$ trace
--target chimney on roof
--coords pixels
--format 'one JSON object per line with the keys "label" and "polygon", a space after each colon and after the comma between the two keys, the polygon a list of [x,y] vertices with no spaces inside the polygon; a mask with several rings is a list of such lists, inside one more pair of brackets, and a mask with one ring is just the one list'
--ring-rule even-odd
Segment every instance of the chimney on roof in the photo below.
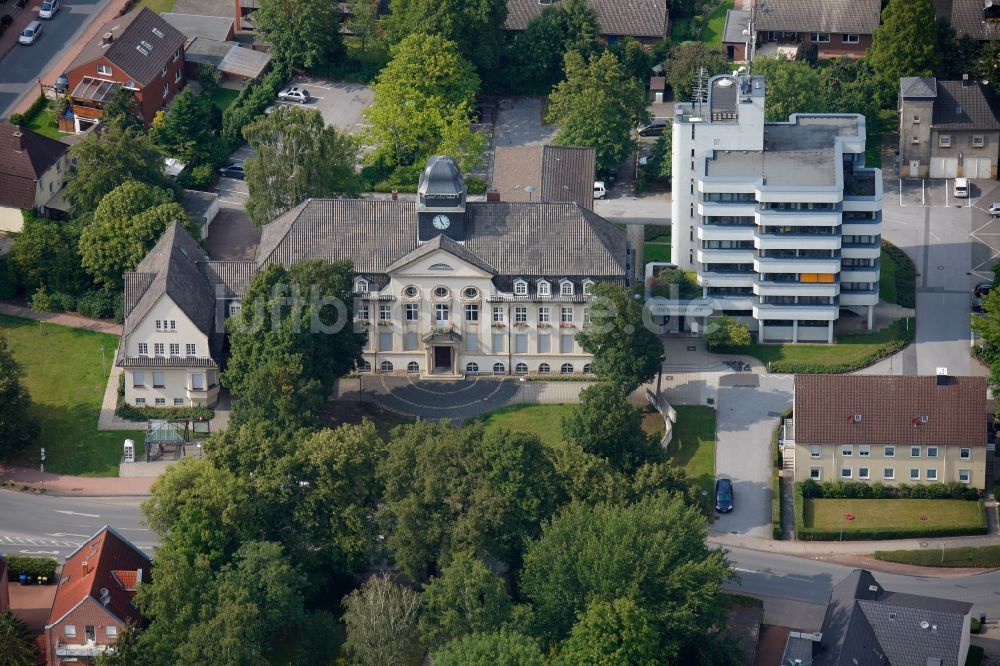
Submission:
{"label": "chimney on roof", "polygon": [[963,87],[966,87],[970,85],[970,81],[968,73],[964,73],[962,76]]}
{"label": "chimney on roof", "polygon": [[398,199],[398,191],[396,190],[392,190],[391,193],[391,200],[393,201],[397,201]]}
{"label": "chimney on roof", "polygon": [[949,383],[949,379],[948,370],[946,367],[937,367],[936,370],[936,385],[941,386],[945,385]]}
{"label": "chimney on roof", "polygon": [[487,202],[500,202],[500,192],[495,189],[489,189],[486,194],[486,198]]}
{"label": "chimney on roof", "polygon": [[19,127],[15,125],[15,129],[12,135],[14,142],[14,150],[19,153],[23,151],[23,135]]}
{"label": "chimney on roof", "polygon": [[101,42],[101,46],[106,46],[112,43],[114,36],[112,32],[108,32],[103,35]]}

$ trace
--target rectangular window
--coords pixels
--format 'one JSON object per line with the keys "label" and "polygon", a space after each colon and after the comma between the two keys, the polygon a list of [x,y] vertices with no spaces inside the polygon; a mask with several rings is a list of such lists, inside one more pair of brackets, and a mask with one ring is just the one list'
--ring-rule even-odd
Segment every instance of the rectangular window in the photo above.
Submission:
{"label": "rectangular window", "polygon": [[185,401],[181,398],[174,398],[173,401],[174,406],[183,406]]}
{"label": "rectangular window", "polygon": [[561,310],[561,317],[560,321],[563,323],[572,323],[574,320],[574,309],[571,307],[562,307]]}
{"label": "rectangular window", "polygon": [[830,43],[830,37],[829,33],[817,33],[815,32],[810,34],[810,41],[817,43]]}
{"label": "rectangular window", "polygon": [[449,318],[449,305],[445,304],[435,304],[435,321],[439,323],[447,322]]}
{"label": "rectangular window", "polygon": [[170,320],[169,323],[169,327],[170,331],[175,331],[176,329],[176,320]]}
{"label": "rectangular window", "polygon": [[479,304],[465,304],[465,320],[471,322],[475,322],[479,321]]}
{"label": "rectangular window", "polygon": [[169,346],[170,356],[179,356],[180,352],[180,347],[179,343],[170,343]]}
{"label": "rectangular window", "polygon": [[113,638],[117,637],[117,626],[111,625],[105,626],[105,633],[107,638]]}
{"label": "rectangular window", "polygon": [[938,447],[934,446],[934,447],[928,446],[926,454],[928,458],[934,458],[938,457]]}
{"label": "rectangular window", "polygon": [[539,307],[538,312],[538,323],[550,323],[550,307]]}
{"label": "rectangular window", "polygon": [[919,137],[915,135],[911,137],[911,144],[918,144],[921,142],[920,141]]}
{"label": "rectangular window", "polygon": [[76,637],[76,629],[75,625],[64,625],[64,632],[65,636],[70,637]]}
{"label": "rectangular window", "polygon": [[409,303],[404,305],[405,313],[405,321],[417,321],[419,317],[419,304]]}
{"label": "rectangular window", "polygon": [[884,457],[895,457],[895,446],[884,446]]}
{"label": "rectangular window", "polygon": [[938,477],[937,476],[937,470],[934,468],[930,468],[926,470],[926,479],[929,481],[936,481]]}
{"label": "rectangular window", "polygon": [[160,407],[165,406],[165,398],[155,398],[154,403],[155,406]]}
{"label": "rectangular window", "polygon": [[527,319],[527,307],[515,307],[515,323],[526,323]]}
{"label": "rectangular window", "polygon": [[189,343],[185,345],[186,355],[190,357],[196,356],[196,345]]}
{"label": "rectangular window", "polygon": [[841,453],[843,457],[849,457],[853,455],[853,445],[843,445]]}
{"label": "rectangular window", "polygon": [[103,64],[97,64],[97,71],[98,75],[107,76],[112,76],[112,69],[109,65]]}
{"label": "rectangular window", "polygon": [[527,295],[527,283],[521,282],[517,282],[514,287],[514,291],[515,295]]}
{"label": "rectangular window", "polygon": [[560,353],[566,354],[573,353],[574,349],[573,342],[573,335],[561,335],[560,338]]}
{"label": "rectangular window", "polygon": [[862,480],[868,480],[870,477],[869,468],[865,467],[860,467],[858,471],[858,478]]}
{"label": "rectangular window", "polygon": [[920,120],[920,119],[919,115],[914,115],[913,118],[913,123],[915,124],[919,124]]}
{"label": "rectangular window", "polygon": [[492,337],[492,353],[502,353],[504,350],[504,335],[495,333]]}
{"label": "rectangular window", "polygon": [[584,325],[588,325],[592,323],[592,317],[590,308],[586,307],[584,310]]}
{"label": "rectangular window", "polygon": [[191,389],[197,391],[201,391],[205,389],[205,373],[193,373],[191,376]]}
{"label": "rectangular window", "polygon": [[965,460],[971,460],[971,448],[960,448],[960,459]]}
{"label": "rectangular window", "polygon": [[810,467],[810,479],[817,480],[821,479],[821,467]]}
{"label": "rectangular window", "polygon": [[148,343],[138,343],[138,354],[144,356],[148,355]]}
{"label": "rectangular window", "polygon": [[971,477],[971,470],[967,469],[958,469],[958,478],[959,482],[964,483],[970,483]]}
{"label": "rectangular window", "polygon": [[466,332],[464,338],[465,336],[466,347],[466,351],[471,352],[479,352],[480,348],[478,334],[475,332]]}
{"label": "rectangular window", "polygon": [[357,311],[356,318],[360,321],[369,321],[369,305],[359,305]]}
{"label": "rectangular window", "polygon": [[504,307],[493,307],[492,321],[500,323],[504,322]]}
{"label": "rectangular window", "polygon": [[165,372],[153,372],[153,388],[165,388]]}
{"label": "rectangular window", "polygon": [[870,445],[859,445],[859,456],[864,457],[870,457],[870,449],[871,449]]}
{"label": "rectangular window", "polygon": [[920,480],[920,468],[911,468],[909,472],[909,478],[911,481],[916,480]]}
{"label": "rectangular window", "polygon": [[888,480],[893,480],[895,477],[894,468],[888,467],[889,468],[884,468],[883,473],[883,479]]}
{"label": "rectangular window", "polygon": [[416,331],[411,331],[404,334],[403,339],[403,347],[404,351],[413,351],[417,349],[418,343],[418,337]]}
{"label": "rectangular window", "polygon": [[133,371],[132,375],[133,379],[133,387],[145,387],[144,372],[139,372]]}
{"label": "rectangular window", "polygon": [[161,77],[166,77],[168,69],[166,65],[164,65],[161,70]]}
{"label": "rectangular window", "polygon": [[164,84],[163,87],[162,92],[162,96],[164,99],[168,96],[169,88],[168,84]]}
{"label": "rectangular window", "polygon": [[527,353],[527,335],[522,334],[514,335],[514,341],[515,347],[514,352],[524,354],[522,353]]}
{"label": "rectangular window", "polygon": [[379,307],[379,321],[391,321],[391,306],[387,304],[381,304]]}
{"label": "rectangular window", "polygon": [[537,351],[539,354],[550,353],[550,335],[539,335],[537,339]]}
{"label": "rectangular window", "polygon": [[393,334],[390,332],[380,332],[378,336],[379,340],[379,350],[384,351],[391,351],[393,347]]}
{"label": "rectangular window", "polygon": [[821,445],[810,445],[810,457],[813,458],[817,458],[817,459],[821,457],[821,449],[822,449]]}
{"label": "rectangular window", "polygon": [[175,83],[179,83],[181,79],[181,71],[182,70],[179,69],[175,70],[174,81]]}
{"label": "rectangular window", "polygon": [[951,136],[942,134],[943,135],[939,135],[939,147],[946,148],[951,146]]}
{"label": "rectangular window", "polygon": [[163,322],[160,320],[156,320],[155,323],[155,329],[158,331],[162,330],[162,326]]}
{"label": "rectangular window", "polygon": [[135,401],[136,406],[145,406],[146,402],[146,398],[136,398]]}
{"label": "rectangular window", "polygon": [[537,288],[537,296],[550,296],[551,292],[549,283],[544,281],[538,283]]}
{"label": "rectangular window", "polygon": [[843,34],[842,37],[842,43],[849,44],[855,44],[859,43],[860,39],[858,34]]}
{"label": "rectangular window", "polygon": [[565,282],[561,284],[560,291],[561,295],[566,296],[572,296],[574,293],[574,286],[572,282]]}
{"label": "rectangular window", "polygon": [[840,477],[846,479],[852,478],[852,469],[845,467],[840,469]]}
{"label": "rectangular window", "polygon": [[921,446],[910,446],[910,454],[911,458],[919,458],[921,455]]}
{"label": "rectangular window", "polygon": [[974,135],[972,138],[972,146],[975,148],[983,148],[985,144],[985,140],[983,135]]}
{"label": "rectangular window", "polygon": [[173,56],[173,60],[175,61],[179,59],[180,55],[180,48],[176,49]]}

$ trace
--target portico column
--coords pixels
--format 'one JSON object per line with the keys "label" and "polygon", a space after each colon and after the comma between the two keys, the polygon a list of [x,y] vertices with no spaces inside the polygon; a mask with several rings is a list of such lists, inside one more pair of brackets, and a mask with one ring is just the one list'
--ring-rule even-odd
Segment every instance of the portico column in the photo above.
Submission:
{"label": "portico column", "polygon": [[833,343],[833,326],[834,322],[830,320],[828,327],[828,337],[827,342],[831,344]]}
{"label": "portico column", "polygon": [[793,332],[792,341],[797,344],[798,340],[798,320],[793,320]]}
{"label": "portico column", "polygon": [[874,320],[874,305],[869,305],[867,315],[868,315],[867,322],[867,327],[870,332],[873,328]]}
{"label": "portico column", "polygon": [[765,326],[763,320],[758,320],[758,342],[763,343],[765,339]]}

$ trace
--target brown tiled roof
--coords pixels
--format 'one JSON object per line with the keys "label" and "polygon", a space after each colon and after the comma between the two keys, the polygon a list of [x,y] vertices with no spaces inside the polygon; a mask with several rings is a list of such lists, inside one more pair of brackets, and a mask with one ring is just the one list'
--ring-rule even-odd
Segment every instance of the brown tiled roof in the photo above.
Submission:
{"label": "brown tiled roof", "polygon": [[941,129],[1000,129],[1000,98],[992,88],[977,81],[949,81],[937,80],[937,94],[934,100],[932,126]]}
{"label": "brown tiled roof", "polygon": [[[105,24],[85,46],[68,69],[72,70],[103,57],[122,70],[130,78],[141,86],[147,85],[160,73],[163,66],[172,59],[174,52],[184,46],[185,36],[156,13],[146,7],[138,11],[115,19]],[[107,45],[102,44],[105,33],[113,34],[113,41]],[[125,78],[116,74],[115,81]]]}
{"label": "brown tiled roof", "polygon": [[959,37],[968,35],[978,40],[995,40],[1000,39],[1000,22],[994,21],[984,21],[984,0],[935,0],[934,5],[939,17],[949,18]]}
{"label": "brown tiled roof", "polygon": [[757,15],[756,30],[766,30],[860,34],[871,35],[880,22],[881,5],[879,0],[828,0],[818,3],[805,0],[767,0]]}
{"label": "brown tiled roof", "polygon": [[[986,425],[987,399],[985,377],[887,376],[865,375],[798,375],[795,379],[795,440],[802,444],[893,444],[901,446],[923,444],[985,446],[987,438]],[[855,415],[861,415],[861,421],[855,420]]]}
{"label": "brown tiled roof", "polygon": [[[563,147],[546,145],[525,147],[496,147],[491,187],[499,191],[501,201],[514,202],[534,202],[553,203],[574,202],[589,210],[593,210],[593,179],[597,165],[594,148]],[[535,188],[530,197],[524,188],[529,185]]]}
{"label": "brown tiled roof", "polygon": [[[667,0],[588,0],[588,4],[597,14],[601,34],[640,37],[665,38],[668,32]],[[542,4],[537,0],[507,0],[508,15],[506,26],[507,30],[524,30],[532,19],[538,16],[548,6],[559,6],[560,2],[556,0],[550,4]]]}
{"label": "brown tiled roof", "polygon": [[[137,623],[140,618],[138,611],[130,601],[134,596],[135,580],[130,590],[123,585],[113,572],[125,570],[142,571],[141,583],[150,582],[151,559],[113,529],[106,526],[66,558],[61,574],[62,578],[55,594],[47,625],[51,626],[57,623],[70,611],[90,596],[121,621],[130,620]],[[107,590],[107,597],[102,598],[102,590]]]}
{"label": "brown tiled roof", "polygon": [[[36,133],[26,128],[21,128],[8,123],[0,123],[0,205],[21,208],[34,208],[36,184],[39,177],[64,155],[68,148],[65,144]],[[21,136],[17,137],[16,132],[20,132]]]}

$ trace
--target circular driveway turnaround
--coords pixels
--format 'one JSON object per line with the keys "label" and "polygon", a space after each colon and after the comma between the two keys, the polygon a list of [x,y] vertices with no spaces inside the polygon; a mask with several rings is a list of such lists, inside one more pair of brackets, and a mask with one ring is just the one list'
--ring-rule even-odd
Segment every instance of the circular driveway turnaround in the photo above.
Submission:
{"label": "circular driveway turnaround", "polygon": [[521,384],[514,379],[477,377],[469,379],[449,380],[423,380],[407,377],[375,375],[363,377],[362,383],[366,399],[370,399],[386,409],[401,415],[431,420],[449,419],[458,421],[496,410],[508,404],[517,395]]}

